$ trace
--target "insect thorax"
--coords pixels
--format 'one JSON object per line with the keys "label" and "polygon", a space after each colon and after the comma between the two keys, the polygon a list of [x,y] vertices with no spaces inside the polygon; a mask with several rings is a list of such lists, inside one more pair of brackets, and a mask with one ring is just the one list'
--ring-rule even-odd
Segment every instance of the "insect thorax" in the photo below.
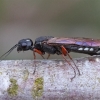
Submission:
{"label": "insect thorax", "polygon": [[54,55],[55,51],[55,47],[54,49],[53,47],[46,44],[49,39],[54,38],[51,36],[42,36],[38,38],[35,40],[34,48],[35,47],[37,49],[43,51],[41,52],[53,53]]}

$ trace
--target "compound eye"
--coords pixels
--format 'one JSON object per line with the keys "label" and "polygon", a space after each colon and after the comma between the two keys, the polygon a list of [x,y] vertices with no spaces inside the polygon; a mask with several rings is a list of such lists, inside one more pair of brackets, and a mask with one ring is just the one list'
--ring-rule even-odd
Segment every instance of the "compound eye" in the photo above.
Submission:
{"label": "compound eye", "polygon": [[25,47],[28,45],[26,43],[22,43],[22,47],[26,48]]}

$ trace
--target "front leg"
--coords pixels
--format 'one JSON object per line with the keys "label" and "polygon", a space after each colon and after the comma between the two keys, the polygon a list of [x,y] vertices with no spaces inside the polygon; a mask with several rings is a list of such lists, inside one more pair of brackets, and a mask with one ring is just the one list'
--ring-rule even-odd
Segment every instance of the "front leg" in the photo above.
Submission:
{"label": "front leg", "polygon": [[[34,58],[35,61],[36,58],[35,52],[41,55],[44,60],[44,57],[43,56],[44,52],[41,52],[41,51],[37,49],[33,49],[33,54]],[[34,60],[35,68],[33,74],[35,74],[36,70],[36,63]]]}

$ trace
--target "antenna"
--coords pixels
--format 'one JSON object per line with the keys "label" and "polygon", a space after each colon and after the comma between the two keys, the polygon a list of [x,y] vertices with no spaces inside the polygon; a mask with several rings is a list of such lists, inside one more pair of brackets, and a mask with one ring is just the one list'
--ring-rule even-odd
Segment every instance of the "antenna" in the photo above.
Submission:
{"label": "antenna", "polygon": [[19,45],[17,44],[14,46],[9,50],[0,57],[1,60],[2,57],[6,58],[12,51],[14,49]]}

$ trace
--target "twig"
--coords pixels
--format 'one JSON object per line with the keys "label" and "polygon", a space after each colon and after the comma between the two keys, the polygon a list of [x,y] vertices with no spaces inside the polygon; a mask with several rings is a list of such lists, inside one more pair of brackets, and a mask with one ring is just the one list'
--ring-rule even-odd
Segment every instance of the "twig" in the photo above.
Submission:
{"label": "twig", "polygon": [[[35,63],[31,60],[9,60],[0,62],[0,100],[37,100],[35,99],[42,100],[40,99],[45,100],[99,100],[100,98],[100,57],[98,56],[94,56],[96,57],[91,57],[74,59],[74,61],[78,67],[80,71],[81,75],[79,76],[77,71],[77,76],[76,76],[71,83],[70,79],[74,74],[73,69],[63,60],[39,60],[35,61],[37,67],[36,70],[35,74],[33,76],[34,68],[33,63]],[[72,62],[71,62],[73,66],[74,66]]]}

